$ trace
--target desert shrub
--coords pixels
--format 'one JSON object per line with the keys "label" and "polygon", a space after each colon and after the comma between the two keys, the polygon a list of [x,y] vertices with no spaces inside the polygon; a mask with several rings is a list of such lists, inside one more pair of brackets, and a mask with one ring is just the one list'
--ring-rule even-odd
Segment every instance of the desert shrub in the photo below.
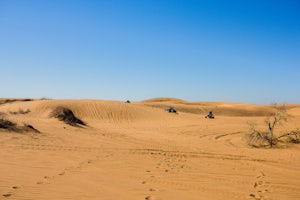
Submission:
{"label": "desert shrub", "polygon": [[68,108],[62,107],[57,107],[50,113],[50,117],[54,117],[57,118],[62,121],[72,126],[82,125],[86,125],[85,123],[74,115],[73,111]]}
{"label": "desert shrub", "polygon": [[248,135],[248,144],[251,146],[258,148],[263,147],[267,147],[272,146],[269,144],[276,145],[278,143],[278,139],[276,138],[271,138],[269,132],[264,132],[254,131],[249,134]]}
{"label": "desert shrub", "polygon": [[300,142],[300,129],[293,131],[290,132],[279,136],[278,139],[282,140],[286,140],[285,141],[290,143],[299,144]]}
{"label": "desert shrub", "polygon": [[22,131],[31,132],[29,131],[39,133],[41,132],[32,126],[33,125],[27,124],[23,124],[25,125],[20,129],[24,130]]}
{"label": "desert shrub", "polygon": [[17,124],[8,120],[4,118],[0,118],[0,128],[3,129],[12,129],[16,128],[16,126]]}
{"label": "desert shrub", "polygon": [[249,145],[255,147],[271,147],[271,148],[281,142],[300,143],[300,132],[299,130],[290,132],[288,133],[283,133],[275,135],[275,130],[278,126],[282,125],[283,122],[287,122],[290,117],[287,113],[286,107],[283,105],[279,105],[275,104],[271,106],[274,108],[274,112],[264,120],[267,127],[268,128],[264,131],[260,131],[256,129],[256,124],[250,123],[249,122],[250,132],[247,136]]}
{"label": "desert shrub", "polygon": [[21,133],[24,132],[31,132],[40,133],[40,131],[36,129],[31,125],[27,124],[25,124],[22,126],[20,126],[16,123],[2,117],[0,119],[0,129],[2,129],[8,131]]}
{"label": "desert shrub", "polygon": [[41,133],[31,125],[27,124],[23,124],[23,126],[19,125],[16,123],[6,118],[7,114],[2,112],[0,112],[0,131],[1,129],[3,130],[15,132],[34,132]]}

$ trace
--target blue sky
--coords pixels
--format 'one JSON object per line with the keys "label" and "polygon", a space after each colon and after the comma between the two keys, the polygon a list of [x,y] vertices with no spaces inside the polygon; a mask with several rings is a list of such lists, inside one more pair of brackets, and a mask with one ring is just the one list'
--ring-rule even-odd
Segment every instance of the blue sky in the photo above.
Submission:
{"label": "blue sky", "polygon": [[96,99],[131,100],[136,101],[156,97],[174,97],[192,101],[223,101],[264,104],[275,103],[300,103],[300,2],[296,0],[267,0],[263,1],[257,0],[201,0],[110,0],[104,1],[62,0],[19,0],[0,0],[0,43],[1,97],[29,97],[38,98],[45,97],[57,99]]}

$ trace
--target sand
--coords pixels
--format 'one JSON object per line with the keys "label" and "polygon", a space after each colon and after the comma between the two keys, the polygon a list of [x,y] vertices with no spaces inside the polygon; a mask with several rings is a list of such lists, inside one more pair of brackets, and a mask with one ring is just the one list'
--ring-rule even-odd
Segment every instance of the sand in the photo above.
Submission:
{"label": "sand", "polygon": [[[4,101],[0,105],[0,110],[6,118],[20,124],[29,124],[41,132],[12,132],[0,129],[0,199],[44,199],[71,199],[138,200],[168,199],[182,200],[217,199],[243,200],[247,199],[270,200],[300,199],[300,144],[287,144],[274,148],[253,148],[247,144],[248,122],[256,122],[260,128],[264,128],[264,119],[273,109],[269,106],[254,105],[222,102],[188,102],[183,100],[170,98],[158,98],[140,102],[127,103],[116,101],[88,100],[58,100]],[[59,106],[67,107],[72,110],[76,116],[85,122],[87,126],[71,126],[55,118],[49,117],[50,113]],[[300,105],[287,105],[288,112],[292,116],[289,121],[277,130],[288,131],[300,128]],[[204,119],[205,114],[210,110],[214,111],[216,119]],[[175,107],[180,114],[168,113],[163,110],[171,106]],[[21,110],[30,112],[22,114]]]}

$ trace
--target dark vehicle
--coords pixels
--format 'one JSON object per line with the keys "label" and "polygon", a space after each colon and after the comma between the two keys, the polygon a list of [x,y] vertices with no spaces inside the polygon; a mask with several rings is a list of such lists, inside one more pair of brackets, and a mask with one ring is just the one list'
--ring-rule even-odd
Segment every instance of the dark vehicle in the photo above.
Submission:
{"label": "dark vehicle", "polygon": [[205,116],[205,118],[214,119],[214,115],[211,110],[208,115]]}
{"label": "dark vehicle", "polygon": [[169,108],[165,110],[168,112],[171,113],[177,113],[176,109],[172,107]]}

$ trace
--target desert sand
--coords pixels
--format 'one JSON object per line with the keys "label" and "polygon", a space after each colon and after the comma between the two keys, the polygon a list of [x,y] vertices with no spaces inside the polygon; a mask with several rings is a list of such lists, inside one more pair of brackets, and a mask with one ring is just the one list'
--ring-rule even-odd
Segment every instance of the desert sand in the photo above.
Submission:
{"label": "desert sand", "polygon": [[[41,200],[87,199],[120,200],[151,200],[155,199],[176,200],[222,200],[226,199],[235,200],[255,199],[260,200],[277,200],[300,199],[300,144],[288,144],[274,148],[256,148],[249,146],[245,135],[249,132],[248,122],[256,122],[260,128],[264,128],[264,119],[273,109],[268,106],[221,102],[188,102],[183,100],[170,98],[157,98],[139,102],[126,103],[119,101],[89,100],[28,100],[6,101],[1,98],[0,111],[8,119],[19,124],[29,124],[41,132],[17,132],[0,129],[0,199]],[[72,126],[50,116],[51,111],[60,106],[67,107],[73,111],[76,116],[85,122],[86,126]],[[287,131],[300,128],[300,105],[287,105],[288,112],[292,117],[277,131]],[[177,108],[178,114],[168,113],[164,110],[170,106]],[[215,113],[216,119],[207,119],[203,117],[211,110]],[[21,110],[29,112],[18,112]]]}

